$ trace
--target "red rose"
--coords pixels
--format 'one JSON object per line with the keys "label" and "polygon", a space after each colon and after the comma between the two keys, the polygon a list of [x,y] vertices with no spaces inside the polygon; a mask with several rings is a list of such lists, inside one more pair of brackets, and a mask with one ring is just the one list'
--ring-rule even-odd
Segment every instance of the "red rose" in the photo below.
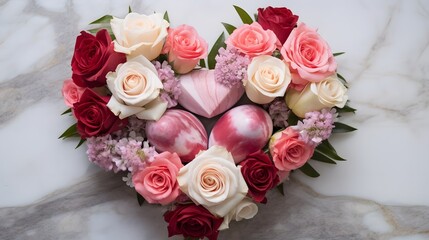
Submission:
{"label": "red rose", "polygon": [[82,138],[86,138],[94,136],[99,136],[103,135],[119,130],[126,125],[127,119],[121,120],[116,116],[115,116],[106,105],[111,98],[107,96],[101,96],[97,95],[94,91],[90,89],[86,89],[83,93],[79,101],[73,104],[73,112],[77,120],[77,129]]}
{"label": "red rose", "polygon": [[258,11],[258,17],[257,19],[259,24],[266,30],[268,29],[274,32],[282,45],[286,40],[291,32],[296,26],[299,17],[291,12],[288,8],[282,7],[278,8],[268,7],[264,9],[259,7]]}
{"label": "red rose", "polygon": [[81,87],[99,87],[106,84],[106,75],[109,71],[113,71],[116,69],[117,65],[126,61],[126,56],[122,53],[118,53],[114,51],[114,45],[107,30],[102,29],[94,36],[84,31],[83,30],[76,40],[75,49],[71,64],[73,73],[72,78],[75,84]]}
{"label": "red rose", "polygon": [[164,214],[164,220],[168,223],[168,227],[169,237],[182,234],[184,237],[201,238],[207,237],[210,240],[216,240],[219,233],[218,230],[223,221],[223,218],[218,218],[213,215],[206,209],[203,207],[193,204],[189,205],[180,205],[176,207],[173,211],[169,211]]}
{"label": "red rose", "polygon": [[279,177],[277,173],[278,171],[274,164],[270,159],[268,155],[263,152],[264,151],[259,150],[259,151],[251,154],[246,157],[240,164],[242,166],[241,171],[244,178],[248,186],[249,190],[249,195],[257,202],[266,203],[267,200],[265,196],[268,190],[269,190],[276,186],[279,182]]}

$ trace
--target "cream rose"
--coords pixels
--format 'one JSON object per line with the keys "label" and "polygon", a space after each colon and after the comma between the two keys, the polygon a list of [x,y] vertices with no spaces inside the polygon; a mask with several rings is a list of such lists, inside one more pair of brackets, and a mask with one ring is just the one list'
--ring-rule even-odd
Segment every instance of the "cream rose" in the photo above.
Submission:
{"label": "cream rose", "polygon": [[123,119],[132,115],[136,115],[136,118],[150,120],[158,120],[165,111],[167,107],[167,103],[162,101],[159,97],[160,90],[163,88],[162,82],[159,78],[156,70],[152,63],[142,56],[138,56],[127,61],[126,63],[118,65],[115,72],[110,72],[106,75],[107,79],[107,85],[113,96],[110,100],[107,105],[112,112],[120,118]]}
{"label": "cream rose", "polygon": [[324,108],[331,108],[335,106],[341,108],[345,105],[348,99],[347,92],[347,88],[343,84],[338,78],[337,75],[333,75],[317,83],[311,83],[307,84],[305,88],[301,92],[293,89],[287,91],[285,99],[288,106],[296,115],[300,117],[304,117],[306,112],[316,111],[320,110]]}
{"label": "cream rose", "polygon": [[162,14],[157,13],[150,15],[146,15],[134,13],[129,13],[124,19],[114,18],[110,22],[113,33],[117,39],[114,42],[114,51],[127,54],[131,57],[142,55],[146,57],[147,59],[152,60],[159,56],[160,54],[167,35],[167,28],[169,27],[169,23],[164,19]]}
{"label": "cream rose", "polygon": [[244,81],[245,90],[247,95],[251,101],[260,104],[265,104],[271,102],[277,97],[283,97],[289,84],[291,81],[291,75],[289,69],[285,63],[279,59],[271,56],[262,56],[254,57],[248,67],[247,73],[248,79]]}
{"label": "cream rose", "polygon": [[233,210],[245,197],[248,191],[248,188],[239,168],[235,164],[231,154],[225,148],[218,146],[214,146],[202,152],[193,160],[184,167],[180,169],[179,174],[177,178],[181,191],[191,198],[197,204],[203,206],[213,214],[219,217],[223,217]]}
{"label": "cream rose", "polygon": [[249,198],[244,198],[233,210],[224,217],[224,220],[222,224],[219,228],[219,230],[229,229],[229,224],[232,220],[239,221],[243,220],[244,219],[250,219],[254,217],[257,214],[258,210],[258,206]]}

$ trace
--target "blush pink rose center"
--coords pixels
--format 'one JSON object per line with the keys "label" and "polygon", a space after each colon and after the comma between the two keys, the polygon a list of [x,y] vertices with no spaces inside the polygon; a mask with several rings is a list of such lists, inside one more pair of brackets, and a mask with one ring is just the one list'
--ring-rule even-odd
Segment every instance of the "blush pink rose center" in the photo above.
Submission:
{"label": "blush pink rose center", "polygon": [[308,27],[303,23],[301,23],[292,32],[284,44],[281,50],[281,53],[285,61],[289,64],[292,75],[292,83],[293,83],[301,88],[309,82],[318,82],[333,74],[337,67],[337,65],[331,50],[327,43],[315,30]]}
{"label": "blush pink rose center", "polygon": [[253,57],[261,55],[271,55],[274,51],[278,43],[278,40],[275,34],[270,30],[264,30],[260,24],[255,22],[250,25],[245,24],[235,30],[226,41],[226,44],[234,47],[238,49],[241,53],[245,54],[250,57]]}
{"label": "blush pink rose center", "polygon": [[68,79],[64,81],[64,82],[62,90],[62,94],[64,98],[64,101],[67,106],[72,108],[74,103],[78,102],[83,93],[85,89],[85,88],[77,86],[73,81],[72,79]]}
{"label": "blush pink rose center", "polygon": [[181,167],[183,167],[179,157],[176,153],[164,152],[155,156],[153,162],[149,166],[138,172],[133,177],[133,181],[136,191],[141,195],[150,203],[159,203],[163,205],[166,205],[172,202],[179,196],[180,192],[177,180],[177,175]]}
{"label": "blush pink rose center", "polygon": [[163,53],[168,53],[168,58],[169,62],[172,62],[174,70],[179,73],[183,74],[188,72],[192,70],[197,64],[199,60],[207,56],[208,48],[208,44],[203,38],[199,36],[197,32],[193,27],[186,25],[181,25],[173,29],[169,29],[167,38]]}
{"label": "blush pink rose center", "polygon": [[270,146],[270,151],[276,168],[282,171],[288,171],[297,169],[304,165],[311,157],[313,154],[314,148],[308,145],[303,141],[299,139],[299,135],[296,131],[289,127],[285,130],[272,136],[274,139]]}

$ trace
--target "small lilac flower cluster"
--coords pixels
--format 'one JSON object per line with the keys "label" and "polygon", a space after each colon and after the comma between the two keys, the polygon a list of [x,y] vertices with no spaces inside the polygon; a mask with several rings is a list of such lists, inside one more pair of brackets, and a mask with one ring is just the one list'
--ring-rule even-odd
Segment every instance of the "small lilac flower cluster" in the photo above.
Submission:
{"label": "small lilac flower cluster", "polygon": [[147,164],[149,162],[153,161],[153,157],[157,154],[154,147],[150,147],[147,141],[144,141],[144,128],[145,122],[136,118],[130,118],[128,126],[124,129],[111,134],[97,137],[92,137],[87,139],[87,144],[88,148],[87,153],[90,161],[96,164],[105,170],[114,172],[125,171],[134,172],[143,169]]}
{"label": "small lilac flower cluster", "polygon": [[161,92],[160,96],[163,101],[167,102],[167,107],[170,108],[176,106],[177,104],[178,99],[181,93],[181,90],[179,85],[179,81],[175,76],[171,66],[169,65],[167,61],[165,61],[161,64],[160,62],[156,61],[153,62],[153,63],[158,73],[158,75],[163,84],[163,90],[161,90]]}
{"label": "small lilac flower cluster", "polygon": [[268,112],[270,116],[273,121],[273,125],[274,127],[285,128],[289,125],[287,121],[290,113],[290,111],[286,104],[284,99],[282,98],[277,98],[270,103],[271,104],[266,104],[264,107]]}
{"label": "small lilac flower cluster", "polygon": [[236,48],[229,46],[228,45],[226,49],[222,48],[219,49],[219,53],[216,57],[215,76],[216,81],[223,84],[228,87],[232,87],[237,84],[241,83],[242,80],[247,78],[247,66],[249,65],[250,61],[249,57],[245,55],[240,53]]}
{"label": "small lilac flower cluster", "polygon": [[309,144],[317,145],[324,140],[329,138],[331,134],[334,127],[334,122],[336,121],[337,115],[335,108],[329,109],[322,109],[321,111],[317,111],[309,112],[305,114],[305,118],[297,124],[296,128],[300,133],[302,139]]}

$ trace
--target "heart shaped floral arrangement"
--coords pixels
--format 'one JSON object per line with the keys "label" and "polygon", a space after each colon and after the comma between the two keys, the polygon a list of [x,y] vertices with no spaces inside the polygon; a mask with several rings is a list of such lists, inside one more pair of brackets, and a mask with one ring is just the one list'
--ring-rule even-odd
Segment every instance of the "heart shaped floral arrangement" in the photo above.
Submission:
{"label": "heart shaped floral arrangement", "polygon": [[64,82],[62,91],[65,102],[70,108],[66,111],[76,119],[76,123],[63,133],[59,138],[80,137],[79,146],[86,141],[89,160],[107,171],[128,173],[124,181],[136,191],[139,203],[159,204],[169,206],[164,218],[168,225],[168,236],[182,235],[187,239],[217,239],[220,230],[227,229],[230,222],[253,218],[257,213],[259,204],[267,203],[266,192],[276,187],[282,192],[283,183],[292,171],[299,170],[311,177],[320,176],[309,163],[310,159],[332,164],[343,160],[328,141],[331,133],[354,131],[354,127],[338,122],[339,114],[356,111],[348,106],[347,83],[337,71],[335,56],[343,53],[333,53],[325,40],[312,28],[302,22],[287,8],[260,8],[254,20],[242,8],[234,6],[244,24],[237,27],[223,22],[229,37],[222,33],[209,52],[207,43],[193,27],[184,24],[171,28],[167,14],[142,15],[131,11],[122,19],[107,15],[91,23],[95,28],[83,32],[77,37],[72,62],[72,78]]}

